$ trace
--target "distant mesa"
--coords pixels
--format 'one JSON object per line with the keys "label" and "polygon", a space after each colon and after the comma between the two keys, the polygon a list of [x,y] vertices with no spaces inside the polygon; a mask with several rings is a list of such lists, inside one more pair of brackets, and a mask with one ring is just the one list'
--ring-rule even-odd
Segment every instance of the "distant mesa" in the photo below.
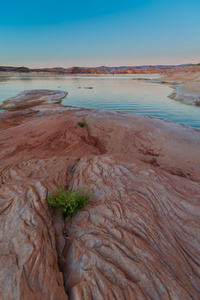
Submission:
{"label": "distant mesa", "polygon": [[116,71],[115,74],[134,74],[132,73],[136,74],[140,73],[144,73],[144,71],[136,68],[134,67],[127,67],[129,68],[125,68],[121,70]]}
{"label": "distant mesa", "polygon": [[8,67],[0,66],[0,71],[3,72],[31,72],[32,70],[26,67]]}
{"label": "distant mesa", "polygon": [[155,67],[143,68],[131,67],[127,67],[129,68],[125,68],[121,70],[116,71],[115,74],[139,74],[160,73],[160,69],[159,69]]}
{"label": "distant mesa", "polygon": [[29,68],[25,67],[20,67],[15,69],[12,71],[19,72],[31,72],[31,70]]}
{"label": "distant mesa", "polygon": [[110,73],[107,69],[103,68],[83,68],[77,67],[74,67],[70,68],[66,70],[65,71],[66,74],[74,74],[72,75],[79,74],[110,74]]}
{"label": "distant mesa", "polygon": [[25,67],[0,66],[0,72],[7,72],[28,73],[32,72],[43,73],[50,73],[64,75],[101,75],[136,74],[164,74],[167,72],[175,71],[173,70],[180,71],[191,71],[191,72],[200,70],[200,63],[196,64],[192,64],[172,65],[154,65],[132,66],[108,67],[104,66],[96,67],[82,67],[74,66],[70,68],[57,67],[51,68],[34,68],[32,69]]}
{"label": "distant mesa", "polygon": [[72,74],[78,74],[82,72],[82,69],[77,67],[73,67],[65,71],[65,73]]}

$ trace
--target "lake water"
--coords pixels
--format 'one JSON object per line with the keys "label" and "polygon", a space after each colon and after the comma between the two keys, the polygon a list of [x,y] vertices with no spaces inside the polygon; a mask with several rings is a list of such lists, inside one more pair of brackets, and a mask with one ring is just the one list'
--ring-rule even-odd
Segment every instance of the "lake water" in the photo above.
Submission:
{"label": "lake water", "polygon": [[167,85],[151,83],[141,80],[133,80],[133,78],[125,77],[63,77],[49,78],[45,77],[37,78],[32,77],[32,78],[25,77],[23,78],[0,78],[0,103],[22,91],[30,89],[50,89],[63,90],[68,92],[67,97],[62,102],[63,105],[90,108],[110,110],[132,113],[140,113],[180,123],[195,128],[200,129],[200,107],[190,106],[168,98],[167,96],[172,92],[172,88]]}

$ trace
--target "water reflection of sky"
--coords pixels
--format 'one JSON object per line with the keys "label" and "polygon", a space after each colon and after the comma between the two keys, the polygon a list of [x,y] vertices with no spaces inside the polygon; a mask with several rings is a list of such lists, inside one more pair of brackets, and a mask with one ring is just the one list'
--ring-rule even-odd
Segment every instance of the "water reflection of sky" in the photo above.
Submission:
{"label": "water reflection of sky", "polygon": [[[133,80],[132,78],[124,77],[123,78],[117,77],[100,77],[96,78],[92,77],[60,77],[58,78],[26,78],[0,79],[0,101],[1,103],[6,99],[24,90],[31,89],[60,89],[68,92],[68,96],[62,101],[63,105],[76,106],[91,108],[122,111],[123,112],[140,113],[180,123],[189,126],[200,129],[200,107],[189,106],[177,101],[168,98],[167,96],[171,93],[172,89],[167,85],[149,83],[142,80]],[[92,89],[87,89],[87,87],[92,87]]]}

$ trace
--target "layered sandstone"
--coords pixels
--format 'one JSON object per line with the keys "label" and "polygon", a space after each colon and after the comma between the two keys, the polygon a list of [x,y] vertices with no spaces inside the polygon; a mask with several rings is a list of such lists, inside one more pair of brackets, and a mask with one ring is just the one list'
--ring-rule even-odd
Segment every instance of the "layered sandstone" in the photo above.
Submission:
{"label": "layered sandstone", "polygon": [[[200,131],[177,124],[139,115],[64,107],[59,104],[54,104],[52,91],[37,91],[37,96],[46,97],[39,105],[18,111],[18,100],[13,99],[11,112],[0,114],[0,120],[1,202],[1,265],[0,286],[2,299],[69,299],[108,299],[199,299],[200,293],[200,216]],[[84,187],[94,192],[93,199],[70,220],[63,218],[47,207],[46,200],[47,195],[53,192],[58,185],[76,189]],[[22,107],[28,107],[33,97],[33,91],[28,91],[19,97]],[[76,124],[82,119],[87,123],[83,129]],[[56,103],[63,97],[62,92],[56,92]]]}

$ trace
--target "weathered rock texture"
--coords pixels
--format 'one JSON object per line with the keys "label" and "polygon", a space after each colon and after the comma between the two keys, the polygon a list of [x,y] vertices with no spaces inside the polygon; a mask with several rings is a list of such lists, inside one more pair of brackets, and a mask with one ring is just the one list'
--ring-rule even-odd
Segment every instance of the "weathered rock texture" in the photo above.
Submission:
{"label": "weathered rock texture", "polygon": [[[143,116],[66,107],[47,104],[40,105],[25,110],[8,112],[0,115],[0,157],[1,167],[0,171],[1,197],[1,262],[0,287],[2,299],[69,299],[114,299],[200,299],[200,136],[200,132],[180,125]],[[85,187],[94,192],[94,198],[70,220],[65,220],[46,206],[45,198],[59,185],[76,188]],[[83,119],[87,124],[83,129],[76,124]],[[44,91],[48,100],[48,91]]]}
{"label": "weathered rock texture", "polygon": [[31,90],[23,92],[22,92],[18,94],[18,95],[4,101],[3,105],[0,106],[1,109],[4,109],[8,111],[16,110],[34,107],[34,106],[44,104],[42,103],[49,104],[60,103],[62,98],[64,98],[67,94],[67,92],[56,90]]}
{"label": "weathered rock texture", "polygon": [[[169,70],[163,71],[163,75],[162,79],[159,83],[167,83],[171,84],[174,89],[174,90],[169,96],[169,98],[180,101],[186,104],[200,106],[200,66],[198,65],[196,66],[189,66],[174,70]],[[159,82],[159,80],[150,80],[155,82],[155,81]]]}
{"label": "weathered rock texture", "polygon": [[63,252],[63,258],[66,262],[63,267],[67,290],[72,298],[87,299],[134,299],[198,299],[200,290],[199,265],[199,215],[200,211],[199,202],[200,189],[199,184],[177,176],[172,176],[167,173],[135,160],[134,163],[125,161],[121,158],[106,155],[95,157],[89,157],[81,159],[74,172],[72,179],[74,187],[84,186],[89,187],[95,192],[95,198],[82,212],[74,217],[72,221],[65,223],[67,245]]}
{"label": "weathered rock texture", "polygon": [[200,106],[200,80],[192,82],[187,82],[176,86],[174,91],[168,96],[173,99],[178,100],[186,104]]}

